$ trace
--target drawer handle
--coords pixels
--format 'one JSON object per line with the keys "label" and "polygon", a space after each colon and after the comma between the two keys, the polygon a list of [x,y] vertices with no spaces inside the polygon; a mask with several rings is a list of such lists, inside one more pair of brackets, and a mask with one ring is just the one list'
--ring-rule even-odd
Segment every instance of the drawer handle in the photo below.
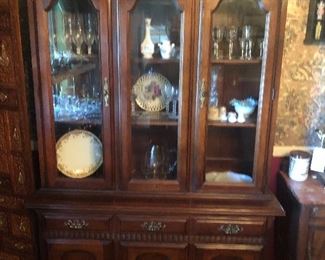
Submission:
{"label": "drawer handle", "polygon": [[106,107],[110,106],[109,105],[110,99],[110,92],[108,84],[108,80],[106,76],[104,79],[103,93],[104,105]]}
{"label": "drawer handle", "polygon": [[0,198],[0,203],[4,203],[5,202],[5,198]]}
{"label": "drawer handle", "polygon": [[17,241],[14,245],[15,248],[19,250],[25,250],[26,248],[26,246],[22,243],[18,242]]}
{"label": "drawer handle", "polygon": [[3,103],[6,101],[7,101],[8,97],[8,96],[1,92],[0,93],[0,102]]}
{"label": "drawer handle", "polygon": [[202,81],[200,89],[200,100],[201,110],[204,107],[206,99],[208,95],[208,93],[206,87],[206,80],[204,79],[202,79]]}
{"label": "drawer handle", "polygon": [[149,222],[145,222],[141,225],[144,230],[151,232],[156,232],[164,230],[166,228],[166,224],[165,224],[161,222],[151,221]]}
{"label": "drawer handle", "polygon": [[219,229],[219,230],[224,232],[224,234],[228,235],[232,235],[237,234],[243,231],[243,228],[238,225],[228,224],[224,225],[221,225]]}
{"label": "drawer handle", "polygon": [[70,219],[66,221],[65,220],[64,225],[67,227],[74,230],[79,230],[84,229],[89,225],[85,220],[73,219],[74,220]]}

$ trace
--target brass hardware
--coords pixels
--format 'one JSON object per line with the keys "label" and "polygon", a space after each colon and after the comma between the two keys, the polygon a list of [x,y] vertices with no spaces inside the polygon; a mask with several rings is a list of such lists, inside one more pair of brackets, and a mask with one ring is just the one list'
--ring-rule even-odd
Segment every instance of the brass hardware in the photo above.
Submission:
{"label": "brass hardware", "polygon": [[13,131],[13,137],[15,141],[19,141],[19,137],[20,139],[18,129],[15,127]]}
{"label": "brass hardware", "polygon": [[108,84],[108,80],[106,76],[104,80],[103,92],[104,106],[107,107],[109,106],[110,96],[109,88]]}
{"label": "brass hardware", "polygon": [[15,248],[19,250],[24,250],[26,248],[24,244],[19,242],[16,242],[14,245]]}
{"label": "brass hardware", "polygon": [[25,222],[23,218],[20,218],[20,222],[19,227],[20,231],[23,231],[21,232],[26,233],[27,229],[26,223]]}
{"label": "brass hardware", "polygon": [[22,172],[20,170],[18,177],[18,182],[20,185],[24,185],[24,176]]}
{"label": "brass hardware", "polygon": [[238,225],[231,224],[227,224],[225,225],[221,225],[219,229],[219,230],[224,232],[224,234],[228,235],[232,235],[237,234],[243,231],[243,228]]}
{"label": "brass hardware", "polygon": [[205,101],[208,95],[206,87],[206,80],[204,79],[202,79],[200,90],[200,98],[201,110],[204,107]]}
{"label": "brass hardware", "polygon": [[140,226],[145,230],[151,232],[156,232],[164,230],[166,228],[166,224],[165,224],[161,222],[152,221],[150,222],[145,222]]}
{"label": "brass hardware", "polygon": [[85,220],[73,219],[74,220],[70,219],[66,221],[65,220],[64,225],[67,227],[71,229],[78,230],[84,229],[89,225]]}
{"label": "brass hardware", "polygon": [[9,64],[9,60],[10,62],[9,56],[8,56],[5,44],[2,42],[1,46],[0,55],[0,66],[7,67]]}
{"label": "brass hardware", "polygon": [[8,99],[8,96],[1,92],[0,93],[0,102],[3,103]]}

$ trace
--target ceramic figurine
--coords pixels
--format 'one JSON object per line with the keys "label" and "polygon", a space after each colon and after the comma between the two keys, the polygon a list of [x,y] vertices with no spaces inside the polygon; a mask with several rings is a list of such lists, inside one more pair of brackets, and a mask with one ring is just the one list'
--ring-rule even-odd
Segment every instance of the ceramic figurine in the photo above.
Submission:
{"label": "ceramic figurine", "polygon": [[175,44],[173,43],[171,44],[169,40],[165,40],[163,41],[161,42],[163,43],[158,43],[159,49],[160,47],[160,52],[163,59],[169,59],[171,55],[171,53],[173,49],[175,46]]}

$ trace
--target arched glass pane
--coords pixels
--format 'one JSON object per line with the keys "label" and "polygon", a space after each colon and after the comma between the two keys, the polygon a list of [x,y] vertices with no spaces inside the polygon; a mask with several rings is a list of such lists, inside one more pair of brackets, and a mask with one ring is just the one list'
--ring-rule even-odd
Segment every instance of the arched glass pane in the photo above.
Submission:
{"label": "arched glass pane", "polygon": [[223,0],[212,13],[210,72],[210,85],[206,149],[206,172],[205,181],[210,182],[253,183],[253,175],[255,152],[256,130],[259,124],[257,106],[263,85],[262,81],[262,66],[264,57],[265,37],[265,30],[267,15],[257,0]]}
{"label": "arched glass pane", "polygon": [[99,12],[95,8],[90,0],[58,0],[48,13],[49,46],[50,54],[53,112],[56,139],[57,143],[57,166],[63,177],[82,178],[90,176],[97,177],[102,174],[102,102],[100,55],[99,24]]}
{"label": "arched glass pane", "polygon": [[181,25],[182,13],[175,1],[169,0],[156,1],[138,0],[131,12],[130,21],[130,41],[129,45],[131,57],[130,71],[131,75],[130,86],[130,106],[132,118],[132,173],[134,178],[143,179],[154,179],[173,180],[177,179],[178,136],[179,120],[179,107],[181,103],[182,79],[180,72],[183,47],[181,41],[182,30]]}

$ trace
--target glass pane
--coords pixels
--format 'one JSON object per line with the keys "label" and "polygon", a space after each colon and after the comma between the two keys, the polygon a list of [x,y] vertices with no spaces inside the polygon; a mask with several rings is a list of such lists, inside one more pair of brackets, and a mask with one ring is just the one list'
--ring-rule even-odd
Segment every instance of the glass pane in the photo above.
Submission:
{"label": "glass pane", "polygon": [[[55,135],[57,142],[57,164],[59,171],[68,177],[77,178],[81,178],[89,176],[98,177],[102,171],[101,167],[102,161],[102,122],[101,83],[99,33],[98,35],[99,14],[92,4],[90,0],[79,1],[73,0],[59,0],[48,13],[50,48],[51,75],[53,100],[53,110],[55,126]],[[74,147],[73,152],[70,151],[70,147]]]}
{"label": "glass pane", "polygon": [[251,183],[253,179],[254,156],[257,120],[257,106],[260,94],[262,61],[264,56],[264,36],[266,20],[266,13],[258,5],[256,0],[235,1],[231,0],[223,0],[217,7],[212,16],[211,41],[212,46],[210,68],[210,94],[209,99],[206,160],[206,182],[228,182]]}
{"label": "glass pane", "polygon": [[181,93],[180,66],[180,55],[183,49],[180,43],[181,31],[181,12],[172,0],[155,1],[143,0],[138,0],[131,14],[130,23],[130,47],[131,61],[130,67],[131,75],[130,96],[132,121],[132,157],[133,177],[141,179],[161,179],[172,180],[177,178],[177,152],[179,117],[178,109]]}

